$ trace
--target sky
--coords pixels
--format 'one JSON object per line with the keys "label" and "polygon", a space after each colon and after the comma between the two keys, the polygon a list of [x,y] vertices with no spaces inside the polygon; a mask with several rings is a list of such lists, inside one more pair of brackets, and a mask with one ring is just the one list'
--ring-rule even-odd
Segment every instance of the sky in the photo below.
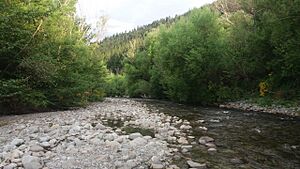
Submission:
{"label": "sky", "polygon": [[77,7],[77,15],[81,17],[85,17],[88,24],[95,26],[97,22],[101,16],[108,16],[108,21],[104,35],[105,36],[109,36],[118,33],[131,30],[139,26],[152,23],[154,21],[169,16],[173,16],[182,14],[193,8],[202,6],[209,3],[213,2],[215,0],[78,0]]}

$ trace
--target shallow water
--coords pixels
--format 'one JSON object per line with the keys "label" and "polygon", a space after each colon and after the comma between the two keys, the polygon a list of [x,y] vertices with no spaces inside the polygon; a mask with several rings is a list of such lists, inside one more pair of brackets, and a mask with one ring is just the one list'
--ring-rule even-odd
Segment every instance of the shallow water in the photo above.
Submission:
{"label": "shallow water", "polygon": [[[186,106],[168,102],[149,100],[137,100],[146,104],[151,111],[157,113],[157,111],[182,118],[190,121],[193,127],[192,131],[189,135],[196,136],[195,142],[202,136],[210,136],[214,138],[217,146],[217,152],[213,154],[208,154],[207,148],[195,143],[191,152],[187,154],[181,154],[174,156],[178,165],[182,168],[188,168],[185,161],[190,158],[194,161],[207,163],[208,167],[214,169],[239,168],[270,169],[278,168],[279,169],[300,169],[300,118],[289,117],[285,116],[262,113],[235,111],[224,112],[224,109]],[[230,161],[235,158],[240,160],[240,164],[235,164]],[[200,130],[199,126],[207,127],[208,131]],[[204,120],[204,123],[196,122],[199,120]]]}

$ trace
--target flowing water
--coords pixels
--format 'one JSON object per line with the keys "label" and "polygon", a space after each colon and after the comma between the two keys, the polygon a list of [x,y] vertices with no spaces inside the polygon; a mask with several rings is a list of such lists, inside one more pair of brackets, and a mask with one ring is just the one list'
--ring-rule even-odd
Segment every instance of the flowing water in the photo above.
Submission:
{"label": "flowing water", "polygon": [[[157,111],[182,118],[190,121],[193,128],[190,135],[195,136],[197,141],[202,136],[209,136],[214,138],[217,146],[217,153],[208,153],[206,148],[198,144],[193,145],[191,152],[186,154],[174,155],[177,163],[181,168],[188,168],[186,165],[186,159],[191,159],[194,161],[207,163],[208,167],[213,169],[240,168],[269,169],[300,169],[300,118],[290,117],[286,116],[263,113],[236,111],[226,111],[216,108],[208,108],[188,106],[167,102],[151,100],[139,100],[148,106],[150,110],[157,113]],[[200,125],[209,129],[206,131],[199,129]],[[199,120],[204,120],[204,123],[199,123]]]}

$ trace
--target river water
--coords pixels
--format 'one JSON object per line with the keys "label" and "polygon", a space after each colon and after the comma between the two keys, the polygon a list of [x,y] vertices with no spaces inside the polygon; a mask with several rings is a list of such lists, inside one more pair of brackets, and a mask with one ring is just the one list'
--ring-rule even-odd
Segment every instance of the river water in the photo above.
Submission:
{"label": "river water", "polygon": [[[190,121],[193,128],[189,135],[195,136],[197,141],[202,136],[209,136],[215,139],[217,149],[217,153],[208,153],[206,148],[198,144],[193,145],[193,149],[188,153],[179,153],[174,155],[174,159],[181,168],[189,168],[186,164],[186,159],[191,159],[198,162],[206,162],[209,168],[217,169],[238,168],[271,169],[277,168],[280,169],[300,169],[300,118],[290,117],[286,116],[263,113],[236,111],[231,110],[227,111],[217,108],[207,108],[182,105],[168,102],[151,100],[137,100],[146,104],[153,113],[159,112],[182,118]],[[207,132],[199,128],[200,126],[208,128]],[[204,120],[204,123],[199,123],[199,120]]]}

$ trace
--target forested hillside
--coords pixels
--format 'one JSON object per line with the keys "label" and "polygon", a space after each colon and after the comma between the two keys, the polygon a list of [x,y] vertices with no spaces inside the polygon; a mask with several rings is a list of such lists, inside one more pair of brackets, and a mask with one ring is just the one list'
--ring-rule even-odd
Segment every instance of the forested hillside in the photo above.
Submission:
{"label": "forested hillside", "polygon": [[299,101],[300,95],[300,0],[219,0],[211,4],[198,9],[194,9],[181,16],[168,17],[130,31],[109,37],[98,43],[90,43],[96,35],[92,34],[91,28],[83,20],[76,17],[75,12],[76,0],[43,0],[35,1],[7,0],[0,2],[0,106],[1,112],[20,112],[36,110],[46,110],[50,108],[66,108],[85,105],[90,101],[100,100],[105,96],[119,96],[142,97],[165,99],[186,103],[209,104],[220,102],[261,97],[259,98]]}
{"label": "forested hillside", "polygon": [[89,101],[97,100],[102,98],[104,94],[103,88],[106,71],[105,66],[96,51],[97,45],[89,44],[94,35],[84,33],[90,29],[83,21],[75,18],[75,8],[76,0],[45,0],[31,1],[13,0],[13,1],[0,1],[0,42],[1,46],[0,53],[0,109],[2,113],[6,110],[20,112],[31,110],[41,110],[51,108],[62,108],[83,105]]}
{"label": "forested hillside", "polygon": [[[138,46],[134,43],[136,39],[126,40],[126,37],[139,32],[134,31],[109,38],[104,43],[116,41],[120,42],[120,38],[123,37],[122,43],[131,45],[121,52],[122,56],[113,54],[109,56],[108,68],[117,75],[111,77],[107,91],[111,95],[127,95],[135,97],[165,98],[180,102],[199,103],[211,103],[257,97],[272,99],[289,100],[299,100],[300,72],[300,50],[299,46],[300,40],[300,1],[296,0],[263,0],[259,1],[219,0],[212,4],[199,9],[195,9],[167,24],[162,22],[159,27],[155,27],[138,38]],[[117,71],[110,67],[118,67]]]}

